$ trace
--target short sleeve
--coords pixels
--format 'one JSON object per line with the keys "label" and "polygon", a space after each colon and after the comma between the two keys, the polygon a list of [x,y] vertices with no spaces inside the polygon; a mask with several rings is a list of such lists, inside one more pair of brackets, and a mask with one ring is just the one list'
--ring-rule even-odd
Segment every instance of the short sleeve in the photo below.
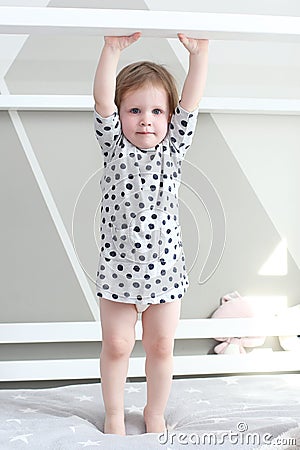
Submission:
{"label": "short sleeve", "polygon": [[117,142],[121,135],[121,129],[119,117],[117,110],[110,116],[106,118],[101,117],[98,112],[94,108],[94,126],[96,138],[102,150],[102,153],[104,158],[104,162],[108,163],[111,159],[115,147]]}
{"label": "short sleeve", "polygon": [[184,110],[179,104],[176,108],[171,120],[169,127],[169,137],[171,146],[171,150],[178,155],[182,160],[185,156],[186,152],[191,145],[197,122],[198,108],[191,112]]}

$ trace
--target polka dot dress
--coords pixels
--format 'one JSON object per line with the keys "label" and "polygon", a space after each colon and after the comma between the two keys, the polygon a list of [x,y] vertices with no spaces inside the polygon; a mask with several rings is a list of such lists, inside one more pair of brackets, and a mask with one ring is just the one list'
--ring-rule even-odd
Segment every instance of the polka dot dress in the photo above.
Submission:
{"label": "polka dot dress", "polygon": [[161,143],[151,149],[140,149],[131,144],[122,133],[118,113],[114,112],[112,116],[104,119],[94,110],[96,137],[101,147],[104,160],[104,169],[100,184],[102,189],[100,235],[100,255],[96,281],[97,295],[113,301],[145,305],[169,302],[182,298],[189,285],[185,262],[178,212],[178,193],[181,177],[181,165],[186,151],[190,146],[197,119],[197,111],[191,112],[184,111],[179,105],[172,117],[167,135]]}

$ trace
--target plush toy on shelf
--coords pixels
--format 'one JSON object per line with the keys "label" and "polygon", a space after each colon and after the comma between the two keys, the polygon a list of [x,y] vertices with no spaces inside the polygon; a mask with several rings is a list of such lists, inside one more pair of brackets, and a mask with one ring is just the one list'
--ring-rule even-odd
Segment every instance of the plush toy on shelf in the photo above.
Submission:
{"label": "plush toy on shelf", "polygon": [[[251,301],[241,297],[239,293],[235,291],[226,295],[221,298],[221,304],[214,312],[210,318],[254,318],[260,316],[258,309]],[[214,347],[214,352],[218,354],[237,354],[246,353],[245,348],[252,348],[260,346],[264,344],[266,337],[264,336],[257,337],[216,337],[213,339],[222,342]]]}

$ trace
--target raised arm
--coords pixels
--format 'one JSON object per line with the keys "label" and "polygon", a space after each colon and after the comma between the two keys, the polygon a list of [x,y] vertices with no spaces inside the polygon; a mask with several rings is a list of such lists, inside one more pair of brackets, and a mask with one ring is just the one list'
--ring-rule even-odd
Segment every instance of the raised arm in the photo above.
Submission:
{"label": "raised arm", "polygon": [[116,71],[121,51],[139,39],[141,33],[137,32],[129,36],[106,36],[104,45],[95,74],[93,91],[96,111],[103,117],[109,117],[116,109],[114,101],[115,96],[116,78]]}
{"label": "raised arm", "polygon": [[180,104],[185,111],[192,111],[196,109],[202,97],[207,77],[208,59],[208,45],[209,41],[205,39],[201,39],[187,38],[183,33],[178,33],[178,37],[181,42],[189,52],[189,69],[183,87]]}

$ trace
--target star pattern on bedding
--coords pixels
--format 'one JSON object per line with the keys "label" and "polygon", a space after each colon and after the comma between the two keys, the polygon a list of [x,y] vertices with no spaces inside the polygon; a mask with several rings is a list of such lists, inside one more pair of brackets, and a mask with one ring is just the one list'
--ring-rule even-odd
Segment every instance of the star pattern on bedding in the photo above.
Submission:
{"label": "star pattern on bedding", "polygon": [[212,418],[211,420],[212,422],[217,424],[218,423],[222,423],[227,422],[230,420],[227,418]]}
{"label": "star pattern on bedding", "polygon": [[21,424],[21,420],[19,419],[11,418],[13,419],[7,419],[6,422],[15,422],[19,424]]}
{"label": "star pattern on bedding", "polygon": [[205,403],[206,404],[210,404],[211,402],[207,400],[204,400],[200,399],[195,402],[197,404]]}
{"label": "star pattern on bedding", "polygon": [[[300,419],[299,401],[300,397],[300,374],[287,376],[286,380],[274,375],[223,377],[210,377],[193,380],[174,380],[171,394],[166,413],[167,428],[170,433],[198,433],[209,432],[216,434],[236,430],[241,417],[252,431],[271,433],[274,437],[297,425]],[[111,448],[110,436],[103,434],[104,408],[100,387],[93,384],[85,386],[78,385],[49,389],[0,391],[0,421],[1,425],[0,448],[15,450],[23,446],[34,450],[59,448]],[[146,382],[136,382],[125,386],[125,406],[126,428],[128,435],[132,436],[132,450],[150,447],[151,436],[145,435],[144,423],[142,413],[144,406],[146,390]],[[119,438],[114,437],[113,448],[121,448]],[[163,448],[173,448],[169,441]]]}
{"label": "star pattern on bedding", "polygon": [[191,388],[185,390],[186,392],[191,393],[197,393],[195,392],[199,393],[202,393],[202,390],[196,389],[191,387]]}
{"label": "star pattern on bedding", "polygon": [[81,395],[83,396],[78,396],[74,397],[74,398],[79,400],[80,402],[85,401],[93,401],[93,398],[95,397],[91,396]]}
{"label": "star pattern on bedding", "polygon": [[79,445],[80,443],[83,447],[94,446],[100,446],[102,441],[93,441],[89,440],[85,442],[78,442]]}
{"label": "star pattern on bedding", "polygon": [[242,403],[241,406],[243,410],[247,410],[248,409],[252,407],[244,403]]}
{"label": "star pattern on bedding", "polygon": [[225,378],[224,380],[227,385],[238,384],[239,378],[237,377],[231,377],[229,378]]}
{"label": "star pattern on bedding", "polygon": [[21,441],[27,444],[29,443],[27,438],[30,436],[33,436],[33,434],[31,433],[28,434],[18,435],[10,439],[10,442]]}
{"label": "star pattern on bedding", "polygon": [[127,413],[132,413],[137,412],[142,413],[144,408],[145,407],[140,407],[133,405],[131,407],[127,407],[126,410],[129,412]]}
{"label": "star pattern on bedding", "polygon": [[29,408],[23,409],[19,409],[20,412],[22,412],[26,414],[31,413],[35,413],[39,411],[39,409],[34,409],[27,407]]}
{"label": "star pattern on bedding", "polygon": [[141,388],[138,388],[131,386],[129,388],[125,388],[125,391],[128,393],[140,392]]}

